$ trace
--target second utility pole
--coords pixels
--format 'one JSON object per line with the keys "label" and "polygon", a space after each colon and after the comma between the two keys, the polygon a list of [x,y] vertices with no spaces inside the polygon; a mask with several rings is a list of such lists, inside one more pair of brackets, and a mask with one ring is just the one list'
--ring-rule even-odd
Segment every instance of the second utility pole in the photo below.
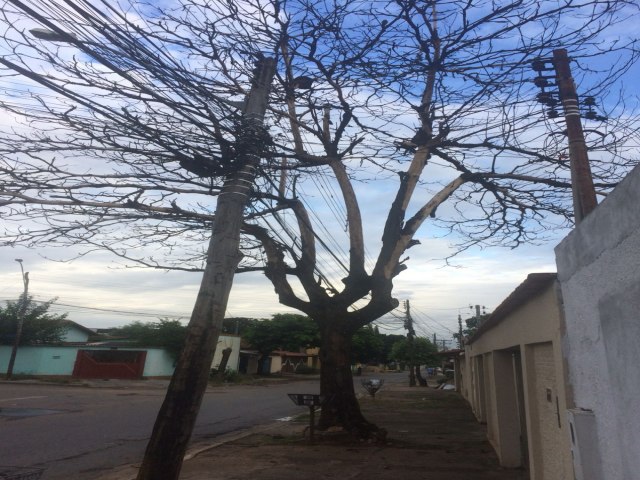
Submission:
{"label": "second utility pole", "polygon": [[22,334],[24,319],[29,301],[28,298],[29,272],[25,273],[23,268],[22,259],[15,259],[20,265],[22,276],[24,289],[20,298],[20,302],[17,313],[17,324],[15,337],[10,357],[6,374],[6,379],[9,380],[12,378],[15,361]]}
{"label": "second utility pole", "polygon": [[553,51],[553,60],[560,97],[563,107],[568,138],[572,188],[573,192],[574,212],[575,224],[580,223],[597,205],[596,195],[589,163],[587,149],[581,122],[578,98],[574,81],[571,74],[568,55],[566,49],[558,49]]}
{"label": "second utility pole", "polygon": [[405,328],[407,331],[407,347],[409,362],[409,386],[416,386],[415,359],[415,348],[414,343],[415,331],[413,327],[413,320],[410,313],[410,305],[409,300],[405,300],[406,313]]}

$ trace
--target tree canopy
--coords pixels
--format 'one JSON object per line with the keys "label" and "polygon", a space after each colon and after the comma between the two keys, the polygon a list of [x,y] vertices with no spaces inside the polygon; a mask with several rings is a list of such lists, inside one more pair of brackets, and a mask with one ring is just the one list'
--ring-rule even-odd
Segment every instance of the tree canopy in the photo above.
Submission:
{"label": "tree canopy", "polygon": [[165,348],[176,359],[184,344],[187,327],[177,320],[161,319],[156,322],[141,322],[137,321],[114,329],[110,332],[111,336],[123,337],[127,340],[132,340],[137,346]]}
{"label": "tree canopy", "polygon": [[413,354],[411,354],[408,340],[405,338],[399,340],[394,343],[391,352],[391,358],[396,361],[404,364],[417,365],[436,366],[440,363],[437,354],[437,348],[432,342],[425,338],[421,337],[417,337],[413,339]]}
{"label": "tree canopy", "polygon": [[352,340],[351,359],[352,363],[358,362],[361,363],[386,363],[386,358],[384,349],[385,335],[379,333],[378,328],[371,325],[366,325],[355,332]]}
{"label": "tree canopy", "polygon": [[264,355],[267,355],[276,350],[283,350],[297,352],[302,348],[313,347],[319,345],[318,327],[312,320],[305,316],[294,314],[275,314],[271,319],[254,321],[247,328],[245,332],[244,337],[250,345]]}
{"label": "tree canopy", "polygon": [[[48,312],[55,299],[44,302],[35,301],[32,296],[27,296],[27,302],[23,317],[24,321],[20,338],[20,345],[49,344],[61,342],[69,327],[67,320],[67,314],[53,314]],[[4,307],[0,306],[0,344],[10,345],[14,343],[22,300],[14,301],[7,301]]]}
{"label": "tree canopy", "polygon": [[[486,320],[491,314],[489,313],[483,313],[478,317],[474,316],[464,319],[465,326],[462,330],[462,335],[463,339],[469,337],[473,336],[482,322]],[[460,340],[460,332],[452,334],[454,338]]]}

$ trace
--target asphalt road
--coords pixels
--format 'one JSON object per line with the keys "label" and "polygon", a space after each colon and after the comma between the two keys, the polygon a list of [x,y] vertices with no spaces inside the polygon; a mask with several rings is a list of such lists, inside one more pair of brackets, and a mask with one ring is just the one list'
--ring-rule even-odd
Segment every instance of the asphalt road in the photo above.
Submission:
{"label": "asphalt road", "polygon": [[[0,385],[0,466],[12,465],[46,468],[41,480],[89,480],[117,466],[139,462],[143,453],[165,390],[156,384],[155,387],[110,388],[106,387],[95,388],[48,385],[31,385],[4,383]],[[219,435],[266,423],[303,412],[300,408],[293,405],[286,393],[319,393],[318,380],[263,386],[235,386],[210,388],[205,395],[191,444],[210,440]]]}

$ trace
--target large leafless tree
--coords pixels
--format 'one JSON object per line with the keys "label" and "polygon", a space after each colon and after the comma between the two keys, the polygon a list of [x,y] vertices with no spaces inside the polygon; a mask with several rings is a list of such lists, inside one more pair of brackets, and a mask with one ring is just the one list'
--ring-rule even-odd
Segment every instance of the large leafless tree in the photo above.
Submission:
{"label": "large leafless tree", "polygon": [[[563,125],[537,103],[531,63],[560,47],[569,50],[580,92],[598,99],[610,120],[591,119],[586,127],[596,190],[604,196],[635,162],[627,149],[633,147],[637,124],[628,105],[614,100],[612,93],[637,59],[634,40],[616,36],[639,10],[632,1],[381,1],[181,0],[175,9],[142,3],[72,0],[57,2],[6,0],[2,48],[3,110],[11,115],[0,140],[0,206],[4,220],[17,226],[5,228],[3,244],[68,244],[108,250],[126,260],[151,267],[204,270],[206,244],[216,223],[216,200],[227,180],[246,163],[247,147],[261,158],[244,214],[242,252],[237,271],[262,270],[272,282],[281,303],[304,312],[319,324],[322,335],[321,391],[330,399],[320,417],[322,426],[337,424],[366,437],[385,434],[361,416],[352,383],[349,353],[353,332],[396,308],[392,281],[407,267],[406,250],[419,244],[415,235],[428,218],[458,235],[460,250],[479,243],[515,247],[548,230],[571,224],[571,188]],[[321,267],[330,250],[300,191],[308,179],[330,177],[341,200],[349,243],[343,278],[330,280]],[[266,57],[278,60],[266,120],[269,130],[258,129],[247,139],[244,100],[249,93],[256,63]],[[168,452],[159,452],[162,433],[154,434],[140,478],[177,477],[191,428],[176,426],[180,439]],[[358,196],[362,188],[390,191],[380,242],[366,236]],[[217,309],[204,324],[191,322],[191,344],[200,341],[207,358],[225,312]],[[33,37],[34,26],[54,31],[57,43]],[[185,398],[179,407],[197,413],[198,403]],[[377,251],[372,266],[367,265],[366,242]],[[162,413],[155,425],[180,421]],[[283,217],[295,218],[296,227],[284,226]]]}

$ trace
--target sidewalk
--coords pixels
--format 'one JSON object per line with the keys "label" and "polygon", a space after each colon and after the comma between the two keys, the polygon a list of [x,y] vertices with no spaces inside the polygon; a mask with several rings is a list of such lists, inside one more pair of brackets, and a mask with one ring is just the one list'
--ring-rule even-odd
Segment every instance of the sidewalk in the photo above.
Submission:
{"label": "sidewalk", "polygon": [[[477,423],[468,405],[458,393],[421,387],[412,388],[398,385],[386,385],[374,398],[366,397],[361,398],[362,410],[367,418],[388,430],[388,444],[382,445],[354,441],[340,433],[318,434],[313,445],[302,435],[308,425],[306,416],[294,422],[283,422],[257,428],[251,431],[216,439],[216,444],[194,446],[188,454],[181,473],[181,480],[280,480],[302,475],[305,479],[446,480],[526,480],[528,476],[525,471],[501,468],[493,450],[487,441],[484,427]],[[127,480],[135,477],[135,466],[128,466],[112,472],[99,480]]]}

